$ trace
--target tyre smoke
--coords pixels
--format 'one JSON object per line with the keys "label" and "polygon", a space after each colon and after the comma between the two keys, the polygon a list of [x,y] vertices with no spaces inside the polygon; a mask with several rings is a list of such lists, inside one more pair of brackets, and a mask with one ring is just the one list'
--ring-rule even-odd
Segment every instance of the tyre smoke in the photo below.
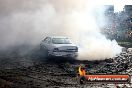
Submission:
{"label": "tyre smoke", "polygon": [[107,24],[105,21],[104,16],[104,12],[106,8],[99,8],[100,6],[93,4],[88,0],[39,0],[35,1],[31,0],[11,0],[13,1],[7,0],[0,0],[0,12],[1,10],[0,17],[0,39],[1,43],[0,44],[0,49],[6,49],[13,46],[30,45],[35,45],[40,44],[41,40],[45,37],[51,35],[63,36],[67,36],[72,39],[73,42],[79,46],[79,58],[77,59],[86,60],[98,60],[103,59],[110,58],[115,56],[121,52],[121,48],[117,43],[115,40],[110,40],[105,37],[100,31],[100,27],[102,27]]}

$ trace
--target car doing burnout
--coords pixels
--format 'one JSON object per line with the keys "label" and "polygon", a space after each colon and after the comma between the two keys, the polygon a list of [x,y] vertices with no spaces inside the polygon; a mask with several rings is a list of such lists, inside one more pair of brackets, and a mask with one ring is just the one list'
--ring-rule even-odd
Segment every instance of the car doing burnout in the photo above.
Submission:
{"label": "car doing burnout", "polygon": [[53,56],[68,57],[73,57],[74,58],[78,56],[78,47],[72,43],[71,42],[69,39],[70,38],[64,37],[59,37],[53,36],[55,37],[48,36],[50,37],[46,37],[43,41],[42,39],[42,43],[40,45],[40,49],[42,49],[47,56]]}

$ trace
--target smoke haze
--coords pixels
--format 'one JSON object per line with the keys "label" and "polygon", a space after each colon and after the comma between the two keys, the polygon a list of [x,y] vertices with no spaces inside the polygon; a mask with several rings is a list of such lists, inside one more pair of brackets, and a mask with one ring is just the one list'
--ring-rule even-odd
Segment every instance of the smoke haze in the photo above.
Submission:
{"label": "smoke haze", "polygon": [[67,36],[72,39],[73,42],[79,46],[79,58],[77,59],[88,60],[93,60],[109,58],[113,57],[121,52],[121,48],[114,39],[112,42],[111,40],[106,39],[106,37],[100,33],[100,31],[99,27],[105,26],[106,22],[105,24],[104,14],[105,8],[97,8],[100,6],[93,4],[86,0],[39,0],[35,1],[31,0],[11,0],[13,1],[7,0],[0,0],[0,49],[3,49],[8,48],[12,46],[26,45],[36,45],[40,43],[43,38],[49,35],[54,35]]}

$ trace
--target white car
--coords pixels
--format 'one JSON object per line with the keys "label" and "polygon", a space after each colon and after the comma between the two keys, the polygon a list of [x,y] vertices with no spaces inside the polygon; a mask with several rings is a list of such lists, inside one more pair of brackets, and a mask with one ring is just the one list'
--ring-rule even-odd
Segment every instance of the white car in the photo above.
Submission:
{"label": "white car", "polygon": [[45,51],[44,54],[46,54],[48,56],[54,56],[57,57],[55,56],[62,57],[69,57],[76,58],[78,55],[78,47],[72,43],[69,39],[70,38],[65,37],[49,36],[50,37],[46,37],[43,41],[42,39],[42,43],[40,45],[41,50]]}

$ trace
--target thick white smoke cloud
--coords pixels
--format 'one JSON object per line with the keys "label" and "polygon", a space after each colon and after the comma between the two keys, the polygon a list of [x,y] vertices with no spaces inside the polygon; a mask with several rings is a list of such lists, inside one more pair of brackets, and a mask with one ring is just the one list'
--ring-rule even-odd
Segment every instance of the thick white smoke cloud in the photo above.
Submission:
{"label": "thick white smoke cloud", "polygon": [[[107,24],[104,21],[103,13],[105,9],[98,9],[98,12],[97,10],[98,6],[90,3],[86,0],[39,0],[35,1],[31,0],[28,1],[24,0],[20,2],[16,0],[6,0],[4,1],[0,1],[1,5],[0,9],[2,13],[0,15],[0,39],[1,43],[0,44],[0,48],[6,48],[12,46],[22,45],[25,44],[34,45],[39,44],[42,39],[46,36],[51,35],[56,35],[67,36],[71,38],[79,47],[79,57],[78,59],[86,60],[97,59],[101,59],[110,58],[121,52],[121,47],[114,41],[109,40],[103,35],[100,32],[99,26],[104,26],[102,25]],[[101,20],[98,23],[97,19]]]}

